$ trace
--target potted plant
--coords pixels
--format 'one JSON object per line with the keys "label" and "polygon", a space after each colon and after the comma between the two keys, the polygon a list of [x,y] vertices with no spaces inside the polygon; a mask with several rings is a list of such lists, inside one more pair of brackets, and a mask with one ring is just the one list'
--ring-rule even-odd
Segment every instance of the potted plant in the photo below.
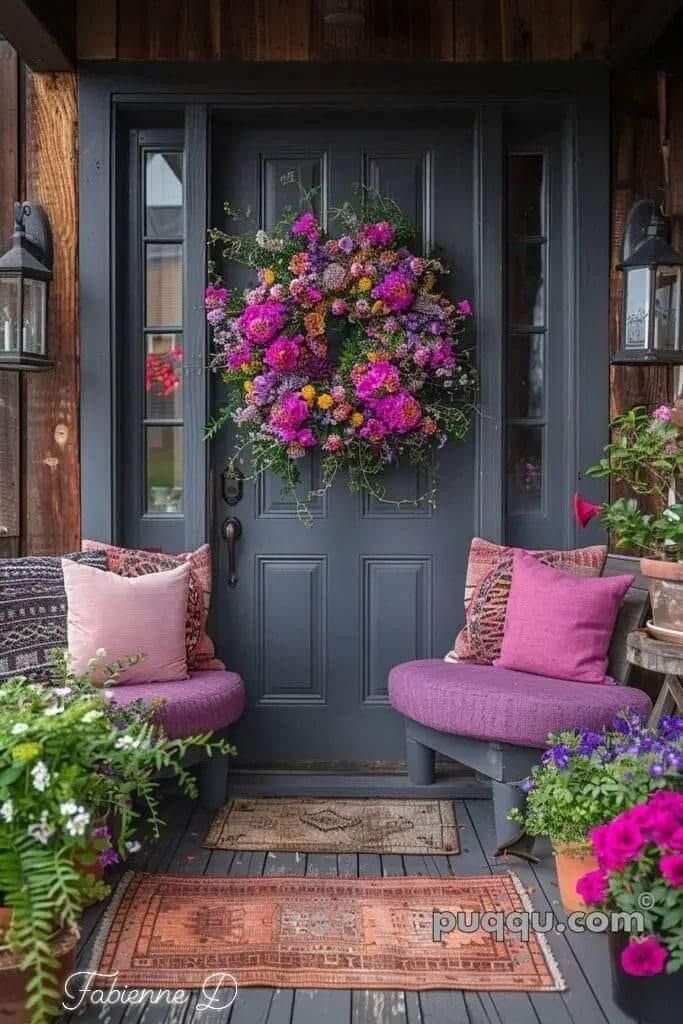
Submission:
{"label": "potted plant", "polygon": [[[85,676],[71,674],[65,655],[59,655],[57,683],[50,686],[17,677],[0,685],[0,907],[0,988],[13,1011],[12,1024],[47,1024],[60,1006],[63,977],[71,968],[80,912],[96,891],[100,897],[108,890],[86,869],[97,860],[102,867],[126,856],[137,844],[134,835],[144,819],[156,835],[162,823],[158,813],[158,772],[171,772],[186,795],[196,796],[195,778],[181,766],[188,749],[200,744],[209,754],[233,752],[223,741],[211,741],[210,734],[169,741],[151,720],[152,708],[115,709],[109,691],[93,684],[102,666],[94,660]],[[114,850],[107,821],[116,818],[118,837]]]}
{"label": "potted plant", "polygon": [[536,836],[548,836],[553,848],[562,905],[568,913],[583,909],[585,905],[576,888],[578,878],[597,867],[589,839],[591,830],[659,789],[670,789],[680,784],[680,774],[683,767],[683,718],[665,717],[656,730],[645,728],[637,716],[619,716],[610,729],[597,732],[581,729],[550,736],[548,749],[522,786],[528,794],[526,813],[512,811],[510,816],[524,823],[527,833]]}
{"label": "potted plant", "polygon": [[660,790],[591,832],[591,841],[599,867],[579,880],[578,887],[587,903],[606,912],[634,915],[635,929],[611,931],[609,935],[614,1001],[625,1013],[644,1024],[676,1024],[680,1021],[683,998],[683,793]]}
{"label": "potted plant", "polygon": [[683,453],[679,428],[683,415],[680,410],[661,405],[651,415],[642,407],[635,408],[611,422],[612,440],[604,449],[604,457],[586,472],[592,477],[607,477],[628,487],[635,497],[624,497],[597,506],[575,495],[575,514],[580,526],[584,526],[597,515],[620,547],[634,548],[642,552],[641,571],[648,578],[655,630],[668,631],[672,640],[683,643],[683,505],[680,500]]}

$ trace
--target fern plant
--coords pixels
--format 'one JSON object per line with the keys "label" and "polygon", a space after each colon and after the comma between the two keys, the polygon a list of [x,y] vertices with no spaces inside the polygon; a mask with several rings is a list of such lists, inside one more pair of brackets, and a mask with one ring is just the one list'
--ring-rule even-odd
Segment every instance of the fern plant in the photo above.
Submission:
{"label": "fern plant", "polygon": [[[124,858],[136,845],[135,835],[145,821],[156,836],[162,824],[158,808],[159,772],[174,775],[181,792],[196,797],[196,780],[182,765],[189,748],[201,747],[209,757],[234,752],[223,740],[213,740],[210,733],[169,741],[154,722],[155,706],[138,704],[121,710],[111,700],[111,688],[124,665],[104,666],[104,657],[93,660],[86,675],[71,673],[65,652],[55,652],[55,671],[51,686],[16,677],[0,685],[0,904],[12,909],[10,927],[0,935],[0,953],[9,951],[20,970],[27,972],[26,1002],[31,1024],[48,1024],[60,1007],[59,965],[54,951],[56,934],[77,929],[81,910],[93,896],[93,877],[78,868],[98,860],[104,867]],[[105,820],[116,815],[121,827],[114,848]],[[106,896],[107,888],[100,882],[94,889],[98,897]],[[108,682],[104,689],[93,682],[104,675]]]}

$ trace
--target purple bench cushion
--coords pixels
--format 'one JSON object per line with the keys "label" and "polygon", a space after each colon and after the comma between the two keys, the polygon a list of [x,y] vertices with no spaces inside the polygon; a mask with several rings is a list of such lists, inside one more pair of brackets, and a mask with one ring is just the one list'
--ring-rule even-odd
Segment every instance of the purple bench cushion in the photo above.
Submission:
{"label": "purple bench cushion", "polygon": [[545,747],[548,733],[583,727],[597,730],[611,723],[617,713],[624,709],[647,716],[652,706],[647,694],[636,689],[615,685],[600,685],[562,680],[505,669],[468,663],[448,663],[441,660],[421,660],[398,665],[389,674],[389,696],[392,706],[407,717],[439,731],[480,739],[501,741],[520,746]]}
{"label": "purple bench cushion", "polygon": [[131,684],[113,688],[113,700],[121,706],[140,699],[150,702],[161,697],[166,703],[159,709],[158,720],[163,726],[169,738],[173,739],[224,728],[239,719],[244,709],[245,701],[244,685],[237,674],[226,671],[205,671],[191,673],[188,679],[174,682]]}

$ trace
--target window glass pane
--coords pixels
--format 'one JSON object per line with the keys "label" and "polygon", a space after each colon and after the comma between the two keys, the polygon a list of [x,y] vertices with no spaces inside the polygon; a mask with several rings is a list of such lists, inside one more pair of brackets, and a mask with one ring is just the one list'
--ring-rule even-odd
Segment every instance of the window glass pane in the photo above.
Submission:
{"label": "window glass pane", "polygon": [[625,283],[626,293],[626,317],[625,348],[644,348],[647,339],[649,308],[650,271],[646,268],[637,268],[627,271]]}
{"label": "window glass pane", "polygon": [[146,415],[148,419],[166,419],[175,420],[182,419],[183,336],[179,334],[147,334],[146,339],[145,369]]}
{"label": "window glass pane", "polygon": [[521,326],[543,326],[545,321],[545,310],[544,263],[545,247],[544,243],[531,243],[529,244],[514,244],[509,247],[508,272],[508,316],[510,325]]}
{"label": "window glass pane", "polygon": [[47,284],[43,281],[24,280],[23,338],[23,349],[27,352],[37,354],[45,354],[46,328],[45,324]]}
{"label": "window glass pane", "polygon": [[508,227],[509,237],[545,235],[544,167],[545,161],[543,154],[514,154],[509,157],[508,172]]}
{"label": "window glass pane", "polygon": [[544,414],[544,353],[545,339],[543,334],[511,336],[508,341],[507,376],[507,415],[512,418],[541,418]]}
{"label": "window glass pane", "polygon": [[183,509],[183,428],[179,426],[147,426],[146,431],[146,512],[154,514],[174,514],[181,513]]}
{"label": "window glass pane", "polygon": [[657,274],[655,290],[655,348],[672,351],[678,348],[677,342],[679,297],[681,284],[681,268],[677,266],[660,266],[657,270]]}
{"label": "window glass pane", "polygon": [[542,486],[543,440],[544,428],[540,426],[531,426],[509,425],[508,429],[507,460],[507,504],[509,513],[516,514],[542,511]]}
{"label": "window glass pane", "polygon": [[146,247],[146,326],[180,326],[182,321],[182,245],[150,243]]}
{"label": "window glass pane", "polygon": [[19,325],[20,313],[20,288],[18,278],[8,277],[0,277],[0,349],[7,352],[18,350]]}
{"label": "window glass pane", "polygon": [[183,203],[183,160],[182,153],[149,153],[145,153],[145,230],[147,235],[162,238],[182,237],[183,231],[182,207]]}

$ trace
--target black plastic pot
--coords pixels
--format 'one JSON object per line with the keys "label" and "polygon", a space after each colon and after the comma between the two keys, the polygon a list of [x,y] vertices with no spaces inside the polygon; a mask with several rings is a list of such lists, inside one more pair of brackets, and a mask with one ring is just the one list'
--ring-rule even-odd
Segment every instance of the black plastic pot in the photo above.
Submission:
{"label": "black plastic pot", "polygon": [[620,957],[629,940],[629,934],[624,932],[609,933],[609,943],[612,980],[613,999],[619,1008],[628,1016],[642,1024],[681,1024],[683,1009],[683,970],[672,974],[663,973],[659,975],[643,977],[631,975],[625,972],[621,966]]}

